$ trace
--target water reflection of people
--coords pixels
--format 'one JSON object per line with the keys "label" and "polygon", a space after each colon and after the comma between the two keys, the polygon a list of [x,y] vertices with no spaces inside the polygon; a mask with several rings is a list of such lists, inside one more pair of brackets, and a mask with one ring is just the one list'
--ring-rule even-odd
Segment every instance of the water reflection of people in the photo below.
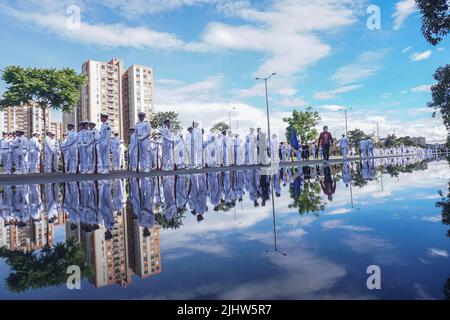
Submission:
{"label": "water reflection of people", "polygon": [[30,186],[29,203],[30,201],[30,214],[33,221],[37,222],[41,220],[42,201],[41,198],[40,186],[35,184]]}
{"label": "water reflection of people", "polygon": [[153,202],[155,194],[155,181],[151,178],[147,177],[142,179],[140,192],[141,196],[141,203],[139,215],[139,224],[144,228],[143,233],[144,237],[150,236],[150,229],[152,229],[155,224],[154,206]]}
{"label": "water reflection of people", "polygon": [[331,176],[331,172],[330,168],[328,165],[324,166],[324,179],[320,181],[321,186],[323,191],[327,196],[329,201],[333,201],[333,194],[335,193],[336,189],[336,182]]}
{"label": "water reflection of people", "polygon": [[342,168],[342,177],[343,181],[347,188],[350,185],[351,181],[351,175],[350,164],[346,161],[345,161]]}

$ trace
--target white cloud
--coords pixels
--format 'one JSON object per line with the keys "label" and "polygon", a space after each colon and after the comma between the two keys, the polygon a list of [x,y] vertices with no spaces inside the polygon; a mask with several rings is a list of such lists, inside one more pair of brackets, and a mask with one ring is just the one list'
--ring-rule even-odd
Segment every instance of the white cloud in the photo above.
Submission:
{"label": "white cloud", "polygon": [[407,47],[401,51],[403,52],[401,53],[406,53],[410,51],[412,48],[413,47]]}
{"label": "white cloud", "polygon": [[345,86],[329,91],[323,91],[317,92],[314,94],[314,98],[318,100],[328,100],[336,98],[338,94],[350,92],[358,89],[364,86],[356,83],[355,85],[351,85]]}
{"label": "white cloud", "polygon": [[429,222],[441,222],[442,220],[442,219],[441,215],[437,215],[435,216],[423,216],[421,219],[421,220]]}
{"label": "white cloud", "polygon": [[358,232],[372,231],[373,229],[372,228],[359,226],[347,225],[341,220],[329,220],[322,223],[322,227],[325,229],[340,229],[349,230],[353,231]]}
{"label": "white cloud", "polygon": [[426,50],[428,51],[422,52],[413,53],[410,57],[411,61],[414,62],[425,60],[430,58],[432,54],[432,51],[430,50]]}
{"label": "white cloud", "polygon": [[48,12],[48,13],[32,11],[22,11],[1,4],[0,8],[2,12],[28,24],[30,23],[47,32],[53,33],[64,39],[90,45],[113,48],[118,47],[124,47],[142,49],[186,50],[189,51],[201,51],[206,50],[202,44],[194,43],[186,43],[173,34],[155,31],[145,27],[130,27],[123,24],[94,24],[81,20],[79,28],[67,28],[68,17],[63,14]]}
{"label": "white cloud", "polygon": [[447,258],[449,256],[448,252],[445,249],[431,248],[429,249],[428,250],[428,255],[436,257],[443,257]]}
{"label": "white cloud", "polygon": [[332,78],[332,80],[336,81],[342,85],[347,85],[370,77],[376,74],[381,68],[379,62],[386,54],[387,50],[383,49],[384,50],[372,51],[368,51],[363,53],[357,58],[356,62],[342,67],[336,72]]}
{"label": "white cloud", "polygon": [[419,85],[421,86],[414,87],[410,89],[410,92],[417,93],[429,93],[431,90],[431,86],[433,85]]}
{"label": "white cloud", "polygon": [[332,210],[328,212],[327,211],[327,215],[340,215],[349,213],[353,211],[352,209],[346,208],[340,208]]}
{"label": "white cloud", "polygon": [[415,0],[402,0],[398,2],[397,2],[395,6],[395,11],[393,15],[394,21],[394,30],[400,30],[407,18],[416,11],[416,7]]}

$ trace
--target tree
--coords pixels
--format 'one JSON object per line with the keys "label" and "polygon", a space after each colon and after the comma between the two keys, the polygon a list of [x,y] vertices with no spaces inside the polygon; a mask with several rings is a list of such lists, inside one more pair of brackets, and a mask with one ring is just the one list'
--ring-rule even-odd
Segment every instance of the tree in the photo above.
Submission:
{"label": "tree", "polygon": [[355,149],[359,150],[359,147],[361,140],[372,138],[372,136],[368,135],[361,130],[359,129],[353,129],[355,130],[348,131],[348,138],[350,146],[355,148]]}
{"label": "tree", "polygon": [[385,140],[385,146],[386,148],[390,148],[396,146],[397,146],[397,139],[395,135],[388,135]]}
{"label": "tree", "polygon": [[302,215],[309,213],[311,213],[317,216],[325,209],[326,203],[322,199],[320,195],[321,189],[320,184],[315,181],[305,181],[303,187],[299,186],[295,186],[296,182],[290,185],[289,190],[290,196],[294,203],[287,205],[290,209],[294,208],[298,209],[299,214]]}
{"label": "tree", "polygon": [[181,209],[178,209],[177,212],[171,220],[168,220],[164,214],[163,213],[159,213],[155,215],[155,219],[157,223],[161,228],[166,229],[170,229],[175,230],[180,228],[183,224],[182,220],[185,216],[187,209],[185,208]]}
{"label": "tree", "polygon": [[[422,32],[425,38],[432,46],[437,46],[450,31],[450,0],[416,0],[416,3],[422,15]],[[433,114],[433,118],[440,112],[447,130],[450,130],[450,65],[445,65],[447,66],[438,68],[434,75],[434,77],[437,83],[431,87],[432,97],[432,101],[427,105],[436,110]]]}
{"label": "tree", "polygon": [[46,112],[48,109],[61,110],[67,113],[73,112],[80,99],[80,88],[87,83],[87,78],[83,75],[78,75],[75,70],[67,68],[59,70],[52,68],[48,69],[44,68],[25,68],[18,66],[7,66],[2,72],[2,78],[8,86],[0,102],[0,109],[4,109],[8,107],[15,107],[23,105],[32,106],[33,101],[43,111],[44,119],[44,130],[47,130],[47,120]]}
{"label": "tree", "polygon": [[450,63],[444,67],[439,67],[434,74],[434,79],[438,82],[431,87],[432,97],[432,102],[428,102],[428,107],[436,109],[432,116],[435,117],[440,112],[447,130],[450,130]]}
{"label": "tree", "polygon": [[93,274],[93,269],[85,264],[85,255],[80,245],[72,238],[63,243],[58,243],[53,246],[46,246],[39,252],[26,252],[19,250],[10,250],[5,247],[0,248],[0,257],[5,259],[6,264],[11,268],[11,272],[6,279],[7,288],[12,292],[23,292],[30,289],[45,288],[43,287],[59,285],[67,282],[67,270],[69,266],[75,265],[80,267],[81,275],[89,277]]}
{"label": "tree", "polygon": [[164,121],[168,119],[169,120],[171,121],[171,128],[170,126],[171,131],[178,132],[182,130],[181,121],[178,119],[179,115],[178,113],[171,111],[168,111],[164,112],[157,112],[157,113],[150,116],[150,122],[152,129],[162,129],[164,124]]}
{"label": "tree", "polygon": [[316,127],[319,123],[321,119],[320,115],[317,111],[313,111],[313,107],[307,107],[306,111],[302,111],[294,110],[291,117],[283,118],[283,122],[287,123],[289,125],[286,129],[286,137],[287,141],[290,141],[293,127],[298,134],[300,134],[303,142],[312,141],[316,140],[318,136],[318,132]]}
{"label": "tree", "polygon": [[222,121],[213,125],[212,128],[213,129],[220,132],[227,131],[230,129],[231,129],[230,126],[226,122]]}
{"label": "tree", "polygon": [[422,32],[427,41],[434,46],[440,43],[443,39],[450,31],[450,0],[416,0],[417,5],[422,15]]}

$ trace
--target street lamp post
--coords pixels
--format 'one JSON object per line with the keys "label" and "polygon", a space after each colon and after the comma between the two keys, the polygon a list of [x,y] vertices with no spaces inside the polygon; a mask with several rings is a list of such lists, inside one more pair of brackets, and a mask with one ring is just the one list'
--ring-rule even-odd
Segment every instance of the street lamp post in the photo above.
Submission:
{"label": "street lamp post", "polygon": [[352,110],[351,106],[350,108],[345,107],[344,109],[345,119],[345,127],[346,137],[348,137],[348,121],[347,114],[348,110]]}
{"label": "street lamp post", "polygon": [[270,148],[271,146],[271,141],[270,122],[269,107],[268,88],[267,81],[272,77],[276,75],[276,73],[272,73],[271,75],[265,78],[257,78],[254,80],[264,80],[265,84],[266,105],[267,121],[268,135],[269,143]]}

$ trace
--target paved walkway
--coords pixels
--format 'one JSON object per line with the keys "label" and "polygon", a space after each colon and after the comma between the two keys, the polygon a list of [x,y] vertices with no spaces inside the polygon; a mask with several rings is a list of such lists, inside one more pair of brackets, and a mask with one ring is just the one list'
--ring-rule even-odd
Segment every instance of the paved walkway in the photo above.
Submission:
{"label": "paved walkway", "polygon": [[[271,168],[314,165],[323,165],[323,160],[310,160],[306,161],[282,162],[278,165],[270,166],[257,165],[253,166],[215,167],[213,168],[191,169],[184,169],[167,171],[155,170],[148,173],[141,172],[141,173],[123,170],[119,171],[112,171],[108,174],[85,174],[55,173],[17,174],[0,175],[0,185],[16,185],[35,184],[56,183],[80,181],[121,179],[150,177],[159,176],[166,176],[190,174],[198,174],[216,172],[224,172],[240,170]],[[329,164],[336,164],[345,161],[341,158],[330,159]],[[380,157],[368,158],[369,159],[398,158],[403,156],[378,156]],[[347,158],[347,162],[360,161],[360,157]],[[410,157],[415,155],[407,155]]]}

